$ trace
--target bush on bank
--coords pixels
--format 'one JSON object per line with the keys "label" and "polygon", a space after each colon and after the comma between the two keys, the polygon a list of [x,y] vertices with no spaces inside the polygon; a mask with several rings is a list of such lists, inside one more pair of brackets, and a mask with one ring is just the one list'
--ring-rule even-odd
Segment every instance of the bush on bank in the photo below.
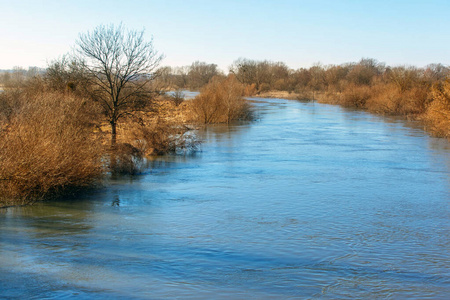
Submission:
{"label": "bush on bank", "polygon": [[10,120],[0,133],[0,206],[11,204],[26,204],[50,195],[58,195],[71,189],[90,186],[98,180],[103,173],[103,166],[102,162],[103,148],[99,140],[93,138],[92,133],[85,109],[86,102],[70,95],[56,92],[44,92],[21,100],[23,105],[10,115]]}
{"label": "bush on bank", "polygon": [[450,78],[445,81],[440,83],[435,84],[432,89],[431,93],[432,93],[433,100],[428,106],[426,112],[423,117],[423,119],[428,127],[428,129],[435,133],[435,135],[441,137],[450,138]]}
{"label": "bush on bank", "polygon": [[246,91],[246,87],[238,81],[234,75],[230,75],[227,77],[215,77],[203,88],[198,96],[192,100],[191,105],[195,120],[198,122],[205,124],[218,123],[229,123],[236,120],[246,120],[251,119],[252,115],[250,106],[243,97]]}

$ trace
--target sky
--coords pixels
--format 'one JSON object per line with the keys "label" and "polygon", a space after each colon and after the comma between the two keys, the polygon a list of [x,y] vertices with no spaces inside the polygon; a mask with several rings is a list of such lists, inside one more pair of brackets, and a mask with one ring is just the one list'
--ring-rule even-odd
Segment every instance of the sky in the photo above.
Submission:
{"label": "sky", "polygon": [[156,50],[165,56],[162,65],[173,66],[185,66],[197,61],[216,64],[225,72],[238,57],[259,60],[281,61],[294,69],[310,67],[317,62],[326,65],[360,61],[361,58],[373,58],[391,65],[411,65],[421,67],[431,63],[450,64],[450,0],[269,0],[88,0],[0,0],[0,69],[11,69],[16,66],[26,68],[30,66],[45,67],[52,61],[71,51],[80,33],[85,33],[102,24],[121,24],[130,29],[144,30],[147,41],[152,38]]}

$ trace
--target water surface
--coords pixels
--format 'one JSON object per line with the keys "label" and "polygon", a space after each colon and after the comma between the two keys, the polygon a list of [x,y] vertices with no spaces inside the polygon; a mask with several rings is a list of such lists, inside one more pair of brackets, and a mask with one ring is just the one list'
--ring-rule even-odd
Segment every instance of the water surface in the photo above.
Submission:
{"label": "water surface", "polygon": [[332,106],[275,99],[254,99],[260,117],[256,122],[226,126],[211,126],[198,133],[205,139],[200,152],[190,156],[169,156],[155,160],[145,174],[113,180],[110,186],[79,199],[39,204],[31,207],[11,208],[0,212],[0,297],[23,299],[86,298],[158,299],[165,298],[227,299],[352,298],[444,298],[450,294],[449,247],[450,147],[448,141],[428,137],[416,124]]}

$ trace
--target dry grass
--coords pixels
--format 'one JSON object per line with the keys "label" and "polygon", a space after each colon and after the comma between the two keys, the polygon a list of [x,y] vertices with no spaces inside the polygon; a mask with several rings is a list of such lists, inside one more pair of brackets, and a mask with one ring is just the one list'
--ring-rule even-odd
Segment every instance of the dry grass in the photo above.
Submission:
{"label": "dry grass", "polygon": [[197,150],[200,142],[192,130],[192,126],[186,125],[192,120],[192,113],[188,102],[184,102],[180,104],[174,103],[173,99],[163,97],[154,103],[154,110],[151,112],[141,113],[135,116],[131,119],[125,119],[118,128],[118,134],[117,145],[109,152],[110,162],[109,168],[112,173],[117,174],[137,174],[141,172],[145,169],[145,157],[161,155],[168,153],[189,153]]}
{"label": "dry grass", "polygon": [[176,121],[169,121],[159,118],[152,125],[139,127],[134,131],[133,142],[136,148],[146,155],[160,155],[168,153],[175,153],[179,151],[188,151],[195,150],[198,143],[194,135],[189,135],[190,129],[185,125]]}
{"label": "dry grass", "polygon": [[[275,90],[271,90],[263,93],[258,94],[257,97],[266,98],[276,98],[281,99],[298,100],[302,100],[306,97],[302,97],[302,95],[298,93],[294,93],[286,91]],[[312,94],[311,92],[308,97],[311,98]]]}

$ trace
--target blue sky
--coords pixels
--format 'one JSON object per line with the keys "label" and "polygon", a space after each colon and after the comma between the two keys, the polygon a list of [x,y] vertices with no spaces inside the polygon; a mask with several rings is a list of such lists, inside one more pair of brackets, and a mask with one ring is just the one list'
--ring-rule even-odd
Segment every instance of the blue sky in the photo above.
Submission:
{"label": "blue sky", "polygon": [[101,0],[18,0],[12,1],[0,0],[0,69],[34,66],[45,67],[47,63],[69,51],[80,33],[88,31],[100,24],[122,23],[130,29],[145,29],[148,40],[153,36],[155,48],[166,56],[162,65],[178,66],[188,65],[197,60],[218,64],[221,69],[227,71],[229,65],[239,57],[261,60],[283,61],[292,68],[309,67],[318,61],[326,65],[357,61],[363,57],[373,58],[391,65],[406,65],[424,66],[430,63],[450,64],[450,0],[389,0],[358,1],[354,0],[192,0],[129,1]]}

